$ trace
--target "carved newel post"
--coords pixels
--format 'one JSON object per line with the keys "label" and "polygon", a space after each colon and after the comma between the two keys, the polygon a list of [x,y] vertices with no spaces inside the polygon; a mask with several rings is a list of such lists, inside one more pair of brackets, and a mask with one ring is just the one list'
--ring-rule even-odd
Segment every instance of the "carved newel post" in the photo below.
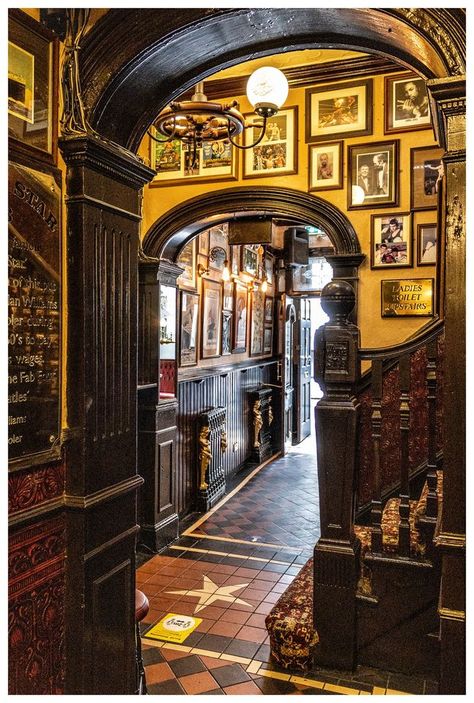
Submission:
{"label": "carved newel post", "polygon": [[356,444],[359,408],[354,392],[359,373],[357,353],[359,344],[359,329],[347,320],[355,304],[355,291],[347,281],[337,280],[329,283],[322,289],[321,300],[322,307],[331,320],[317,330],[315,337],[315,379],[323,389],[323,396],[315,408],[321,527],[321,536],[314,549],[314,623],[320,637],[320,644],[316,655],[317,663],[351,670],[356,664],[356,590],[358,577],[360,544],[353,532]]}

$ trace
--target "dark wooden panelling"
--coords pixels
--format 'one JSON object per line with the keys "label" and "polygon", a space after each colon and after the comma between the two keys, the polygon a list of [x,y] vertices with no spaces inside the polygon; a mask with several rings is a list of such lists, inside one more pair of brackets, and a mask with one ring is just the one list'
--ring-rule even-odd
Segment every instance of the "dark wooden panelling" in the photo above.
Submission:
{"label": "dark wooden panelling", "polygon": [[[179,382],[178,391],[176,481],[176,510],[181,516],[192,509],[197,493],[197,484],[199,471],[197,437],[198,415],[209,408],[226,407],[226,418],[227,446],[222,462],[224,474],[226,478],[235,474],[249,458],[252,452],[251,439],[249,432],[250,425],[248,391],[263,383],[276,383],[277,361],[263,364],[256,363],[225,372],[196,379]],[[275,402],[273,409],[274,417],[279,417]]]}
{"label": "dark wooden panelling", "polygon": [[64,655],[65,530],[64,517],[57,517],[12,532],[9,539],[9,608],[8,619],[9,641],[9,694],[34,694],[39,695],[64,693],[65,660]]}
{"label": "dark wooden panelling", "polygon": [[10,518],[16,513],[40,506],[44,502],[63,497],[65,478],[65,471],[63,462],[56,462],[45,466],[36,467],[9,474],[8,481],[8,510]]}

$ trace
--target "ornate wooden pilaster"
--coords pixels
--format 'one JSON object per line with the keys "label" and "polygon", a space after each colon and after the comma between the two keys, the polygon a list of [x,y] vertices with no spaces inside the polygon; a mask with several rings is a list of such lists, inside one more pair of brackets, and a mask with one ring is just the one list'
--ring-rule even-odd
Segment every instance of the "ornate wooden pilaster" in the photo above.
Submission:
{"label": "ornate wooden pilaster", "polygon": [[226,420],[226,410],[223,406],[207,410],[199,415],[198,436],[198,457],[199,463],[197,507],[199,511],[205,512],[215,505],[225,492],[225,479],[222,462],[222,456],[227,447]]}
{"label": "ornate wooden pilaster", "polygon": [[251,430],[250,435],[252,439],[252,458],[259,464],[269,458],[273,454],[272,435],[273,410],[272,407],[272,388],[258,388],[249,392],[249,398]]}
{"label": "ornate wooden pilaster", "polygon": [[121,694],[135,692],[134,612],[135,586],[136,493],[143,480],[137,475],[136,459],[137,311],[137,265],[140,217],[139,191],[153,173],[134,157],[94,137],[83,134],[60,140],[60,145],[67,168],[67,233],[66,248],[67,270],[67,429],[63,435],[66,463],[66,689],[67,694]]}
{"label": "ornate wooden pilaster", "polygon": [[138,447],[138,472],[145,479],[139,495],[139,519],[141,531],[140,540],[152,551],[158,551],[178,537],[179,519],[176,510],[175,492],[176,418],[178,404],[176,398],[159,399],[160,337],[160,285],[176,286],[177,277],[182,273],[182,268],[169,261],[142,257],[139,266],[139,328]]}
{"label": "ornate wooden pilaster", "polygon": [[322,307],[331,319],[315,333],[315,378],[324,393],[315,410],[321,525],[321,536],[314,549],[314,623],[321,639],[316,654],[316,662],[326,666],[352,669],[356,663],[356,591],[359,569],[360,544],[353,531],[356,442],[359,408],[354,393],[359,374],[357,355],[359,340],[359,328],[347,321],[356,301],[352,285],[339,279],[326,285],[321,294]]}
{"label": "ornate wooden pilaster", "polygon": [[440,693],[461,694],[465,692],[465,480],[465,322],[466,195],[465,191],[466,93],[464,76],[433,80],[428,83],[439,141],[446,150],[443,160],[445,171],[442,208],[442,235],[444,262],[444,280],[442,284],[445,326],[444,391],[444,462],[443,503],[440,529],[436,540],[442,555],[442,574],[439,610],[440,618],[441,650]]}

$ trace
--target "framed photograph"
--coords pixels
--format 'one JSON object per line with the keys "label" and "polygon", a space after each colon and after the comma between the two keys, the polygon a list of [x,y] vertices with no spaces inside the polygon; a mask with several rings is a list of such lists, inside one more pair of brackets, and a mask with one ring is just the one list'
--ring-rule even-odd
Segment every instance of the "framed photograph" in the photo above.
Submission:
{"label": "framed photograph", "polygon": [[229,355],[231,354],[232,334],[232,312],[224,310],[222,313],[222,348],[221,352],[222,356]]}
{"label": "framed photograph", "polygon": [[348,209],[376,208],[390,205],[394,206],[398,205],[398,189],[399,181],[398,164],[399,140],[358,145],[348,147]]}
{"label": "framed photograph", "polygon": [[381,281],[381,317],[398,317],[402,316],[413,317],[431,317],[434,313],[434,279],[430,278],[419,278],[415,279],[393,280],[385,280]]}
{"label": "framed photograph", "polygon": [[205,230],[199,234],[199,253],[205,256],[208,256],[209,250],[209,230]]}
{"label": "framed photograph", "polygon": [[373,85],[372,78],[340,84],[328,85],[307,89],[305,93],[305,119],[306,143],[360,136],[372,134],[372,99]]}
{"label": "framed photograph", "polygon": [[427,129],[431,126],[429,103],[425,80],[411,73],[407,73],[397,76],[386,76],[385,81],[385,134],[407,130]]}
{"label": "framed photograph", "polygon": [[196,290],[196,239],[193,239],[184,246],[177,260],[178,265],[184,266],[184,270],[177,280],[179,286],[191,289],[192,290]]}
{"label": "framed photograph", "polygon": [[[244,153],[243,179],[297,173],[297,144],[298,112],[297,107],[289,107],[279,111],[278,114],[268,119],[264,136],[261,142],[253,148],[247,149]],[[246,122],[255,126],[245,131],[245,145],[250,145],[257,140],[261,132],[260,126],[262,119],[253,113],[245,115]]]}
{"label": "framed photograph", "polygon": [[411,217],[410,213],[396,213],[384,215],[371,215],[371,269],[383,268],[412,267],[412,248]]}
{"label": "framed photograph", "polygon": [[228,226],[226,222],[209,229],[209,268],[222,272],[224,267],[224,262],[227,261],[229,256],[228,251],[229,247],[228,242]]}
{"label": "framed photograph", "polygon": [[263,351],[263,333],[264,325],[265,303],[265,295],[259,290],[254,290],[251,297],[252,301],[251,308],[251,324],[250,347],[250,356],[262,355]]}
{"label": "framed photograph", "polygon": [[240,271],[240,245],[232,245],[231,248],[231,273],[236,276],[238,276]]}
{"label": "framed photograph", "polygon": [[239,281],[234,281],[234,325],[233,344],[232,353],[245,352],[247,347],[247,320],[248,298],[248,291],[247,286]]}
{"label": "framed photograph", "polygon": [[[191,180],[208,181],[237,180],[237,149],[233,148],[231,144],[226,144],[222,141],[216,142],[204,142],[201,148],[197,149],[195,157],[192,149],[179,140],[163,141],[158,142],[150,137],[150,166],[157,172],[150,185],[152,186],[176,184],[182,184]],[[158,139],[165,139],[151,126],[150,133]]]}
{"label": "framed photograph", "polygon": [[264,329],[263,352],[265,354],[271,354],[273,350],[273,325],[266,325]]}
{"label": "framed photograph", "polygon": [[417,210],[436,209],[438,202],[438,194],[444,173],[443,164],[441,160],[443,153],[443,149],[436,147],[422,147],[411,149],[410,153],[411,159],[411,210]]}
{"label": "framed photograph", "polygon": [[58,94],[56,88],[58,81],[58,40],[53,33],[19,9],[10,9],[8,14],[9,20],[8,65],[8,137],[29,147],[38,158],[51,163],[57,163],[57,138]]}
{"label": "framed photograph", "polygon": [[255,277],[257,276],[258,268],[258,245],[242,245],[241,248],[241,271]]}
{"label": "framed photograph", "polygon": [[431,223],[429,224],[419,224],[417,227],[417,266],[423,266],[436,265],[437,261],[437,223]]}
{"label": "framed photograph", "polygon": [[274,286],[274,256],[266,251],[264,259],[264,269],[267,282],[269,286]]}
{"label": "framed photograph", "polygon": [[181,291],[180,322],[180,366],[193,366],[197,364],[198,360],[198,353],[199,307],[199,294],[186,291]]}
{"label": "framed photograph", "polygon": [[229,311],[233,311],[233,285],[231,281],[223,282],[223,309]]}
{"label": "framed photograph", "polygon": [[343,187],[343,141],[327,142],[327,143],[309,146],[308,157],[309,191],[321,190],[338,189]]}
{"label": "framed photograph", "polygon": [[220,355],[221,343],[221,323],[222,301],[222,288],[220,283],[205,278],[202,283],[202,358],[212,358]]}
{"label": "framed photograph", "polygon": [[273,298],[271,297],[266,296],[265,301],[265,306],[264,319],[265,323],[272,322],[273,320]]}

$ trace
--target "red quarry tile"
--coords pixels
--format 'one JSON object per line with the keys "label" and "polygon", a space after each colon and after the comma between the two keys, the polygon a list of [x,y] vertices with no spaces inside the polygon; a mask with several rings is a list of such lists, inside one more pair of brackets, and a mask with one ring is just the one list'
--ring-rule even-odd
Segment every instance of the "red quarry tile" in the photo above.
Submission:
{"label": "red quarry tile", "polygon": [[224,666],[228,666],[230,661],[218,659],[201,655],[199,657],[203,663],[207,668],[211,670],[216,668],[220,668]]}
{"label": "red quarry tile", "polygon": [[255,600],[246,598],[245,600],[248,605],[243,604],[235,602],[230,605],[229,608],[235,610],[242,610],[249,613],[249,614],[255,611],[260,604],[260,600]]}
{"label": "red quarry tile", "polygon": [[188,695],[195,695],[211,691],[219,687],[217,683],[210,673],[206,671],[182,677],[177,679]]}
{"label": "red quarry tile", "polygon": [[258,614],[262,614],[267,615],[273,608],[273,604],[269,602],[264,601],[256,608],[255,612]]}
{"label": "red quarry tile", "polygon": [[249,608],[246,612],[231,609],[227,609],[225,613],[221,616],[221,621],[240,624],[242,625],[246,623],[251,613]]}
{"label": "red quarry tile", "polygon": [[239,631],[236,638],[260,644],[264,642],[264,641],[268,635],[267,630],[265,629],[244,625]]}
{"label": "red quarry tile", "polygon": [[174,679],[175,675],[169,665],[165,662],[161,662],[157,664],[153,664],[146,667],[146,676],[147,684],[159,683],[170,679]]}
{"label": "red quarry tile", "polygon": [[281,595],[281,593],[277,593],[271,592],[265,596],[264,602],[266,602],[274,604],[278,601]]}
{"label": "red quarry tile", "polygon": [[261,614],[254,614],[249,617],[249,618],[245,624],[252,627],[256,627],[264,629],[266,629],[265,622],[265,615]]}
{"label": "red quarry tile", "polygon": [[239,567],[235,573],[236,576],[242,576],[250,578],[257,578],[258,574],[261,574],[260,570],[252,569],[243,567]]}
{"label": "red quarry tile", "polygon": [[159,569],[158,574],[164,576],[172,576],[176,577],[183,573],[184,569],[181,565],[168,565]]}
{"label": "red quarry tile", "polygon": [[291,584],[295,577],[291,575],[287,574],[283,574],[279,580],[279,583],[283,583],[288,585]]}
{"label": "red quarry tile", "polygon": [[284,592],[288,589],[289,585],[284,583],[279,582],[273,585],[272,591],[280,594]]}
{"label": "red quarry tile", "polygon": [[197,626],[196,631],[203,632],[208,632],[211,627],[215,624],[215,621],[211,619],[202,619],[202,622]]}
{"label": "red quarry tile", "polygon": [[263,695],[263,693],[253,681],[248,681],[230,686],[223,689],[226,695]]}
{"label": "red quarry tile", "polygon": [[[163,656],[167,661],[171,661],[185,657],[189,657],[189,652],[185,652],[164,647],[159,650]],[[147,669],[148,671],[148,666]]]}
{"label": "red quarry tile", "polygon": [[238,567],[234,566],[217,563],[216,564],[212,564],[212,569],[210,566],[208,571],[212,572],[216,572],[224,574],[232,575],[236,572]]}
{"label": "red quarry tile", "polygon": [[209,634],[223,635],[229,637],[234,637],[241,628],[241,624],[237,623],[233,623],[222,621],[218,621],[209,629]]}
{"label": "red quarry tile", "polygon": [[239,594],[239,598],[246,600],[253,600],[259,603],[267,598],[267,593],[248,587]]}
{"label": "red quarry tile", "polygon": [[[212,606],[207,606],[202,610],[197,613],[197,617],[203,617],[207,619],[219,620],[226,611],[226,607],[218,607],[211,605]],[[220,601],[216,601],[216,603],[221,603]],[[198,602],[196,598],[196,604]]]}
{"label": "red quarry tile", "polygon": [[275,582],[279,581],[280,575],[280,574],[274,572],[268,571],[264,571],[259,572],[258,579],[261,579],[267,581]]}
{"label": "red quarry tile", "polygon": [[234,575],[229,576],[225,582],[225,586],[236,585],[244,584],[243,585],[243,587],[249,586],[252,581],[252,580],[247,577],[243,577],[242,575],[232,574]]}
{"label": "red quarry tile", "polygon": [[177,596],[171,597],[160,596],[160,594],[156,596],[149,599],[150,607],[156,610],[163,610],[169,612],[169,608],[173,606],[176,602],[178,597]]}
{"label": "red quarry tile", "polygon": [[254,579],[250,584],[250,588],[257,590],[267,593],[274,589],[275,585],[274,582],[265,581],[261,579]]}
{"label": "red quarry tile", "polygon": [[167,585],[171,583],[176,578],[169,575],[165,575],[161,573],[155,573],[149,577],[146,583],[156,585]]}

